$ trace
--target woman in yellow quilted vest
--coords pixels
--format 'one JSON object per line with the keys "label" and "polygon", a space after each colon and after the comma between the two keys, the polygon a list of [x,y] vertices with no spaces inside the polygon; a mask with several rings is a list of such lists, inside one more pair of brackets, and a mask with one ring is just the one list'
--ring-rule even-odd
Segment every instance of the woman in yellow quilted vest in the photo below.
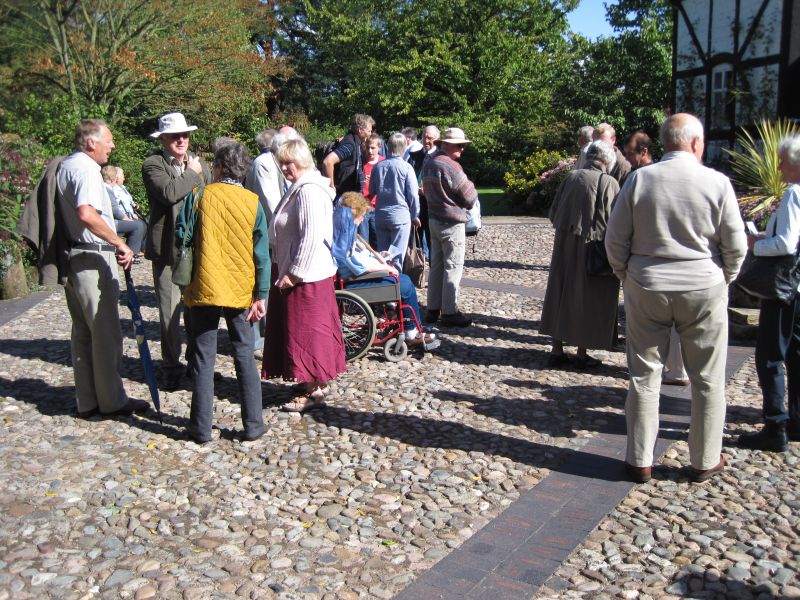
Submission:
{"label": "woman in yellow quilted vest", "polygon": [[253,359],[254,345],[253,324],[266,315],[265,303],[269,289],[270,264],[267,220],[257,195],[243,188],[242,182],[249,169],[251,161],[243,145],[233,142],[218,148],[214,157],[214,182],[204,188],[196,205],[194,224],[189,206],[182,212],[177,229],[189,227],[194,250],[193,277],[184,292],[184,301],[191,315],[191,335],[195,349],[195,360],[193,366],[194,391],[192,397],[188,434],[196,443],[206,443],[212,439],[212,422],[214,386],[213,378],[217,349],[217,334],[220,317],[225,318],[235,363],[244,431],[241,439],[249,441],[261,437],[266,429],[263,419],[260,377]]}

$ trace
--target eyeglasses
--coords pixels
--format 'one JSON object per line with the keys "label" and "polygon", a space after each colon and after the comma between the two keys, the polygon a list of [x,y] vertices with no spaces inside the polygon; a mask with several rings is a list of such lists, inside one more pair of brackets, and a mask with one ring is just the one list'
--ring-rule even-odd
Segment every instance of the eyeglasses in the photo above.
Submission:
{"label": "eyeglasses", "polygon": [[176,133],[164,134],[168,139],[172,139],[175,140],[184,138],[189,139],[190,135],[188,132],[184,132],[180,133]]}
{"label": "eyeglasses", "polygon": [[455,144],[458,148],[463,149],[465,149],[468,145],[469,144],[462,143],[460,144]]}

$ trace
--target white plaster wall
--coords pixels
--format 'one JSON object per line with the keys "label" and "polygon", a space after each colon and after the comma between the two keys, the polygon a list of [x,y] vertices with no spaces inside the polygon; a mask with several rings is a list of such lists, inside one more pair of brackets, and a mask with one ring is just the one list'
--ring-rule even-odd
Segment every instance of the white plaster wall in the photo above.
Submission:
{"label": "white plaster wall", "polygon": [[678,80],[676,92],[676,108],[678,112],[688,112],[698,117],[701,121],[705,120],[706,79],[704,75],[696,77]]}
{"label": "white plaster wall", "polygon": [[[750,44],[743,55],[743,59],[749,59],[777,54],[780,52],[782,12],[782,0],[769,0],[768,4],[758,26]],[[742,26],[742,43],[753,22],[761,4],[761,0],[742,0],[740,19]]]}
{"label": "white plaster wall", "polygon": [[[714,55],[722,53],[733,53],[734,49],[733,31],[733,27],[735,20],[735,0],[726,0],[721,2],[717,0],[713,3],[713,12],[712,21],[710,54]],[[697,2],[703,5],[708,11],[708,1]]]}
{"label": "white plaster wall", "polygon": [[744,93],[737,101],[736,125],[745,125],[753,122],[763,117],[772,118],[777,114],[777,86],[779,70],[778,65],[769,65],[761,67],[756,67],[744,72],[741,76],[746,78],[746,82],[737,85]]}
{"label": "white plaster wall", "polygon": [[[702,62],[690,35],[689,30],[683,18],[679,13],[677,33],[677,65],[678,71],[702,66]],[[708,25],[708,4],[707,0],[689,1],[683,3],[690,23],[697,35],[702,49],[706,52],[706,33]]]}

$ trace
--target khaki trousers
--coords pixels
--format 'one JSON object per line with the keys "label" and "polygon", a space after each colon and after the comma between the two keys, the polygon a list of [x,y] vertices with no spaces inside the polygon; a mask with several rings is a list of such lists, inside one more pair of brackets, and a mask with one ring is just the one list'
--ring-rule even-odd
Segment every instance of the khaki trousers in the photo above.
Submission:
{"label": "khaki trousers", "polygon": [[181,368],[180,358],[182,345],[180,326],[182,307],[182,293],[179,287],[171,282],[172,270],[170,265],[153,261],[152,266],[155,292],[158,306],[160,325],[160,335],[162,362],[162,368],[166,370],[176,370]]}
{"label": "khaki trousers", "polygon": [[68,277],[65,292],[67,304],[72,319],[71,350],[78,412],[87,412],[96,408],[102,413],[109,413],[121,409],[129,402],[119,374],[119,365],[122,354],[122,338],[118,308],[119,302],[119,286],[118,269],[113,252],[101,252],[73,249],[70,255]]}
{"label": "khaki trousers", "polygon": [[627,355],[630,379],[626,405],[627,439],[627,462],[636,467],[652,466],[653,451],[659,428],[659,398],[662,373],[673,323],[680,339],[685,366],[691,385],[692,400],[689,438],[690,458],[693,468],[704,470],[716,466],[720,459],[726,405],[724,393],[728,335],[727,308],[727,287],[724,283],[702,290],[671,292],[660,292],[644,289],[628,279],[624,283],[627,324]]}
{"label": "khaki trousers", "polygon": [[458,293],[463,272],[465,253],[465,224],[440,221],[434,218],[429,218],[429,225],[431,234],[430,251],[430,267],[427,296],[427,310],[439,310],[446,315],[451,315],[458,312]]}

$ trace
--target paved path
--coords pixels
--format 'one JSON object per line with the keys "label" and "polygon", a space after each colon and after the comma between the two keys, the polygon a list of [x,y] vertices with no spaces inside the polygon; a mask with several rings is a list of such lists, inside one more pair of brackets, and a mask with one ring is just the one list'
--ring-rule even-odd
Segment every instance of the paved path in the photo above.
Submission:
{"label": "paved path", "polygon": [[[0,304],[0,530],[0,600],[8,598],[414,598],[681,597],[798,597],[798,449],[779,456],[725,447],[731,466],[724,475],[701,487],[681,481],[677,469],[687,463],[685,390],[671,388],[662,406],[662,460],[652,483],[635,487],[623,480],[619,460],[624,444],[625,361],[622,353],[598,353],[605,365],[594,374],[546,368],[547,338],[537,333],[552,238],[551,227],[540,219],[488,219],[467,264],[461,305],[477,317],[473,328],[442,331],[447,338],[435,355],[417,356],[398,364],[385,363],[377,351],[356,363],[332,387],[330,408],[302,417],[280,414],[277,407],[292,396],[288,383],[263,383],[267,436],[255,444],[235,441],[240,425],[233,367],[225,334],[221,336],[214,420],[219,438],[204,448],[188,442],[183,434],[190,395],[186,390],[162,395],[166,423],[159,425],[153,414],[118,420],[76,420],[69,355],[69,321],[62,293],[48,294],[26,305]],[[731,378],[726,439],[753,428],[759,417],[759,397],[749,348],[731,350],[731,368],[744,363]],[[148,397],[133,341],[126,338],[121,372],[130,395]],[[147,264],[135,269],[149,335],[158,335]],[[122,308],[123,330],[129,332],[130,318]],[[154,357],[159,358],[158,342],[150,342]]]}

